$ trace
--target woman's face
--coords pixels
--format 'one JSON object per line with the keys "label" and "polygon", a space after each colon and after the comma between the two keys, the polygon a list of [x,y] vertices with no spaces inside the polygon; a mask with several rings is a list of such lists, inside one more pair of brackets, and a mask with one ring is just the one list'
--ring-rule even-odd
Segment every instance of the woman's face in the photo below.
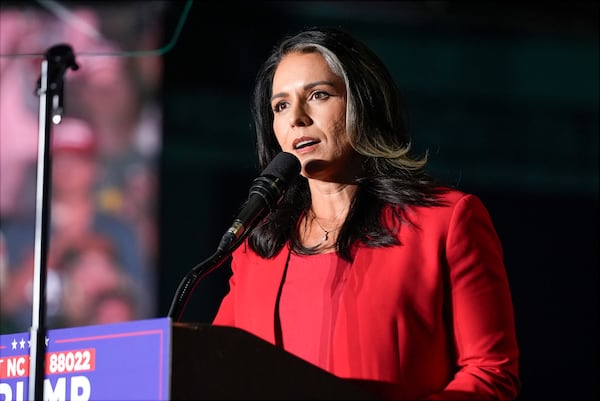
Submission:
{"label": "woman's face", "polygon": [[318,53],[290,53],[282,59],[274,74],[272,91],[271,106],[274,113],[273,128],[282,150],[296,155],[302,163],[302,175],[320,180],[341,182],[348,178],[351,170],[349,163],[355,163],[356,155],[349,142],[346,130],[346,92],[343,79],[332,72],[322,55]]}

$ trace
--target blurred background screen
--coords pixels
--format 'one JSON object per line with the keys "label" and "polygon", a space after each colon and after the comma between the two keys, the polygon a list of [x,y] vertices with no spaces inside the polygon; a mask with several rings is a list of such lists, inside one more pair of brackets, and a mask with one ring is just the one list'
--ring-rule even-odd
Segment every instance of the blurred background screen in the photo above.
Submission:
{"label": "blurred background screen", "polygon": [[53,126],[49,148],[52,158],[50,185],[50,234],[47,269],[47,325],[51,328],[96,324],[153,317],[157,315],[157,293],[159,163],[162,146],[162,101],[160,97],[163,77],[163,55],[174,32],[164,32],[163,16],[167,2],[109,2],[3,1],[0,10],[0,239],[2,245],[1,298],[2,332],[27,331],[31,323],[33,262],[40,98],[37,93],[42,61],[48,49],[58,44],[70,44],[79,68],[66,71],[64,81],[64,108],[62,123]]}

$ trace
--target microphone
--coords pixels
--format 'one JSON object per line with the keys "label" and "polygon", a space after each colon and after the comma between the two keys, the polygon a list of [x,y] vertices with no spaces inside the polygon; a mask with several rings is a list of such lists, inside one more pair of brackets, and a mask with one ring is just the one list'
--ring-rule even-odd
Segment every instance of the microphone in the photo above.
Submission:
{"label": "microphone", "polygon": [[281,200],[291,181],[299,175],[301,168],[300,161],[293,154],[286,152],[282,152],[277,155],[262,172],[260,176],[253,180],[249,193],[249,196],[233,223],[225,233],[220,242],[218,248],[218,252],[227,251],[234,242],[239,240],[245,233],[249,233],[249,229],[252,228],[259,218],[265,216],[273,210]]}

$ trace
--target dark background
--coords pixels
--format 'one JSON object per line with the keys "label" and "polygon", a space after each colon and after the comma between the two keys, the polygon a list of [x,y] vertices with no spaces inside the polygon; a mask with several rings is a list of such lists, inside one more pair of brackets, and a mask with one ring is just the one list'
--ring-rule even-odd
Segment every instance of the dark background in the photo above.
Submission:
{"label": "dark background", "polygon": [[[166,11],[166,36],[176,32],[182,15],[187,16],[175,46],[165,55],[164,106],[164,151],[161,163],[160,229],[160,314],[166,315],[179,282],[190,269],[211,255],[248,192],[251,180],[257,176],[249,107],[254,76],[271,47],[283,35],[309,25],[340,25],[364,40],[386,61],[407,99],[416,150],[430,150],[430,172],[463,190],[478,194],[488,207],[504,246],[506,266],[512,289],[521,356],[522,399],[598,399],[598,300],[599,280],[598,247],[598,6],[593,2],[449,2],[343,2],[296,2],[194,3],[187,15],[185,2],[176,2]],[[198,285],[183,320],[209,322],[226,288],[228,267],[225,263]]]}

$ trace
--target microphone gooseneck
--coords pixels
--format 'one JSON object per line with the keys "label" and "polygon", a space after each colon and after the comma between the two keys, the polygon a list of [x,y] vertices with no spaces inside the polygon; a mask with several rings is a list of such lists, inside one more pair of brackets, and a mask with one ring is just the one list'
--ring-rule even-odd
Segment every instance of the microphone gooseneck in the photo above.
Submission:
{"label": "microphone gooseneck", "polygon": [[200,280],[221,265],[251,231],[259,221],[273,211],[282,199],[289,185],[300,173],[301,165],[298,159],[292,153],[282,152],[275,157],[263,171],[260,176],[253,180],[248,197],[232,224],[222,237],[216,251],[208,258],[190,270],[182,280],[172,301],[168,316],[176,321],[180,321],[190,297]]}

